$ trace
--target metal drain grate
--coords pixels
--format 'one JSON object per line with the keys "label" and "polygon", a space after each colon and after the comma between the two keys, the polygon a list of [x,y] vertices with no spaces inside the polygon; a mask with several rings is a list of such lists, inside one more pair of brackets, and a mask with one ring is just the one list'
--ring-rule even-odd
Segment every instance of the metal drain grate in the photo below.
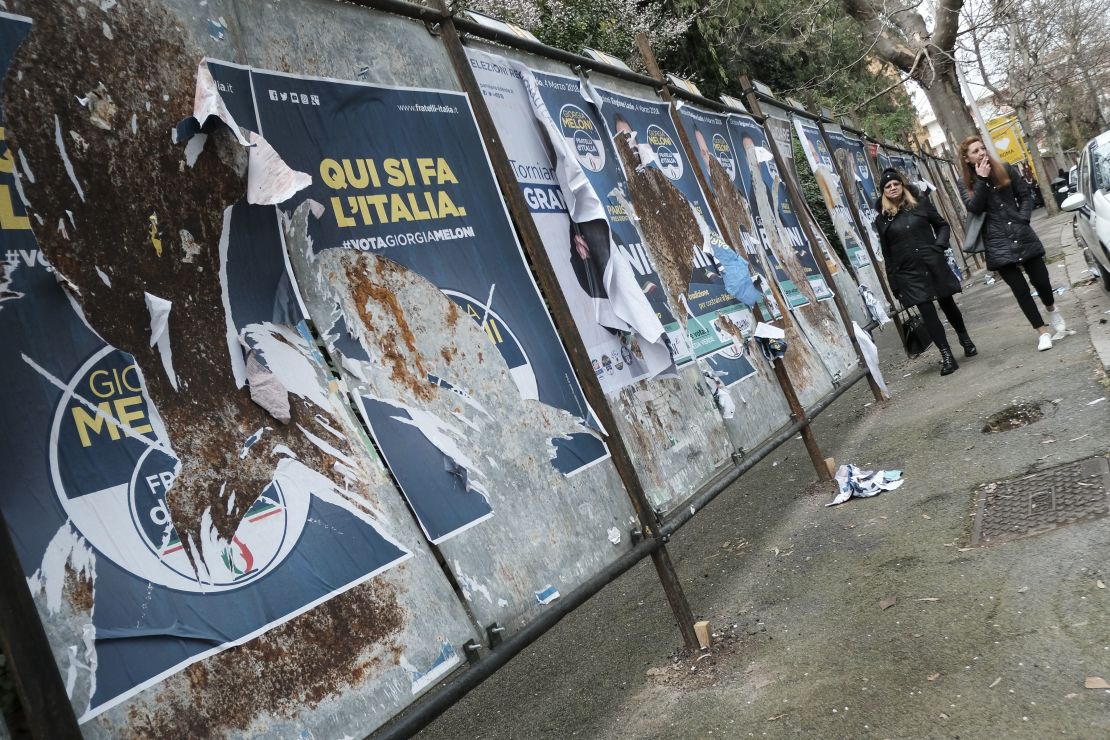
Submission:
{"label": "metal drain grate", "polygon": [[1020,478],[984,485],[978,491],[976,512],[970,542],[971,546],[984,545],[1044,532],[1079,521],[1110,515],[1110,465],[1104,456],[1071,463]]}

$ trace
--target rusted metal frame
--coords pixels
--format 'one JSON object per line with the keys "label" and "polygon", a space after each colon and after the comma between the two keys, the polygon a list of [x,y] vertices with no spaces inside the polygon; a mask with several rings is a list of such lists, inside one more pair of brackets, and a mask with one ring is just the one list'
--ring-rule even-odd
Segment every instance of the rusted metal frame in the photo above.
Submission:
{"label": "rusted metal frame", "polygon": [[[697,161],[697,156],[681,122],[678,118],[672,95],[664,82],[665,78],[645,33],[639,32],[636,37],[637,47],[650,73],[656,79],[659,93],[669,106],[670,114],[682,146],[711,212],[721,229],[725,229],[727,222]],[[798,398],[791,379],[782,360],[773,360],[773,367],[778,384],[788,404],[791,418],[799,420],[804,418],[805,412]],[[804,426],[802,431],[804,441],[820,480],[828,479],[828,471],[823,461],[824,457],[811,430]],[[775,280],[770,279],[773,295],[782,308],[782,322],[787,323],[794,320],[789,314],[788,304],[780,292]],[[759,305],[754,305],[752,311],[757,321],[764,321]]]}
{"label": "rusted metal frame", "polygon": [[5,519],[0,511],[0,594],[0,640],[32,737],[42,740],[81,738],[81,732],[34,600],[29,589]]}
{"label": "rusted metal frame", "polygon": [[[892,292],[888,284],[885,269],[879,269],[880,264],[870,240],[868,229],[859,210],[854,198],[849,195],[846,175],[834,155],[832,160],[834,168],[842,184],[847,205],[858,232],[880,281],[880,285],[890,306],[894,306],[894,300]],[[828,149],[832,151],[825,125],[826,120],[822,118],[816,118],[816,123]]]}
{"label": "rusted metal frame", "polygon": [[[799,214],[805,213],[807,217],[798,219],[813,249],[820,249],[820,243],[816,236],[815,226],[807,209],[803,210],[805,200],[797,184],[790,175],[782,155],[777,145],[769,147],[773,157],[787,187],[787,191]],[[814,254],[814,260],[827,283],[833,291],[833,299],[844,327],[861,367],[867,367],[863,352],[852,328],[852,321],[840,291],[835,289],[833,280],[823,255]],[[752,109],[762,112],[759,96],[746,76],[742,76],[740,81]],[[884,395],[875,378],[868,372],[869,386],[876,401],[881,402],[886,400]],[[826,476],[819,475],[823,481],[830,476],[821,458],[821,468]],[[768,130],[767,135],[771,142],[776,143]]]}
{"label": "rusted metal frame", "polygon": [[[650,504],[606,397],[597,378],[548,256],[517,182],[510,163],[467,57],[453,19],[446,14],[439,26],[440,35],[462,88],[469,98],[500,189],[553,317],[556,328],[588,402],[608,435],[607,444],[615,466],[647,537],[658,537],[659,517]],[[687,647],[695,650],[699,645],[693,626],[693,614],[665,548],[661,547],[650,552],[658,575]],[[433,0],[446,13],[445,0]]]}

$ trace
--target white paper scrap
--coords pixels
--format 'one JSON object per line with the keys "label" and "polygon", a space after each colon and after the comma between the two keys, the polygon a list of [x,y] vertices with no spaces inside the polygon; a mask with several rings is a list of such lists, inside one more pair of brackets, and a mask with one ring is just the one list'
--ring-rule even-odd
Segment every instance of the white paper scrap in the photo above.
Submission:
{"label": "white paper scrap", "polygon": [[171,384],[175,391],[179,388],[173,366],[172,351],[168,329],[168,319],[172,305],[171,301],[144,292],[145,303],[150,315],[151,325],[151,335],[150,346],[157,346],[161,356],[163,367]]}

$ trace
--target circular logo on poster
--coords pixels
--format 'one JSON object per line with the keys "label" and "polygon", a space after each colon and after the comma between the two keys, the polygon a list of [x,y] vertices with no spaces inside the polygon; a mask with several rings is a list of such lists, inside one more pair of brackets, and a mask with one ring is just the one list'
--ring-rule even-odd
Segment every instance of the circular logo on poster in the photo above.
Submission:
{"label": "circular logo on poster", "polygon": [[592,172],[600,172],[605,163],[605,152],[602,140],[592,119],[580,108],[570,103],[562,107],[559,114],[559,123],[565,139],[581,165]]}
{"label": "circular logo on poster", "polygon": [[730,180],[735,180],[736,172],[736,167],[735,158],[730,145],[723,135],[719,134],[714,134],[712,138],[712,146],[715,157],[729,176]]}
{"label": "circular logo on poster", "polygon": [[[240,586],[261,576],[275,565],[287,533],[288,519],[284,498],[277,484],[270,484],[245,513],[230,542],[196,543],[196,549],[207,571],[201,580],[206,587]],[[166,492],[172,483],[177,460],[154,447],[144,453],[134,471],[129,488],[129,500],[132,523],[148,549],[165,566],[184,578],[198,580],[185,548],[172,524],[165,499]]]}
{"label": "circular logo on poster", "polygon": [[660,169],[670,180],[677,180],[681,178],[683,173],[683,163],[677,147],[672,137],[659,126],[652,124],[647,128],[647,142],[655,155]]}
{"label": "circular logo on poster", "polygon": [[533,366],[522,344],[508,325],[499,314],[491,309],[487,309],[482,302],[464,293],[448,290],[442,291],[460,306],[475,323],[479,324],[493,343],[508,366],[509,371],[523,398],[539,400],[538,383]]}
{"label": "circular logo on poster", "polygon": [[853,156],[853,158],[858,175],[861,180],[865,182],[871,179],[870,171],[863,153],[860,151],[856,151]]}
{"label": "circular logo on poster", "polygon": [[291,518],[281,486],[272,481],[249,506],[230,542],[218,538],[213,530],[200,535],[202,541],[181,542],[165,499],[179,468],[156,411],[147,404],[140,373],[131,356],[107,346],[88,359],[69,380],[55,410],[49,459],[56,494],[73,527],[102,555],[140,579],[178,590],[201,593],[239,588],[273,570],[288,554],[307,520],[307,507]]}

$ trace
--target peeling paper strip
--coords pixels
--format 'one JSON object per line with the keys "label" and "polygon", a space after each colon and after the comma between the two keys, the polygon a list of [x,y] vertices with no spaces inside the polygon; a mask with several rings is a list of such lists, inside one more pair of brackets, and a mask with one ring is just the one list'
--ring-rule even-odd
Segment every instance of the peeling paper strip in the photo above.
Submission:
{"label": "peeling paper strip", "polygon": [[197,84],[194,99],[194,117],[202,128],[210,117],[216,117],[229,127],[241,145],[247,147],[252,144],[246,137],[234,119],[223,100],[216,83],[207,65],[208,59],[200,61],[197,74]]}
{"label": "peeling paper strip", "polygon": [[306,173],[294,170],[287,165],[263,137],[252,132],[250,136],[251,148],[249,154],[249,160],[247,184],[247,201],[252,204],[261,205],[275,205],[284,202],[312,183],[312,177]]}
{"label": "peeling paper strip", "polygon": [[[296,193],[310,185],[312,181],[311,175],[291,169],[262,136],[255,132],[244,132],[229,111],[221,95],[216,82],[207,65],[207,60],[203,60],[198,67],[193,116],[202,129],[210,117],[215,117],[229,127],[239,143],[249,149],[247,188],[247,203],[259,205],[275,205],[286,201]],[[188,165],[192,167],[204,146],[206,135],[199,132],[190,139],[185,152]]]}
{"label": "peeling paper strip", "polygon": [[151,322],[151,335],[150,346],[157,346],[160,353],[163,367],[174,390],[178,390],[178,385],[172,361],[172,350],[168,328],[168,319],[172,305],[171,301],[144,292],[144,298]]}
{"label": "peeling paper strip", "polygon": [[534,592],[537,604],[544,605],[549,604],[560,597],[558,590],[554,586],[548,585],[542,590]]}
{"label": "peeling paper strip", "polygon": [[59,117],[55,113],[55,141],[68,176],[75,188],[82,202],[85,202],[85,195],[81,186],[77,179],[72,163],[66,150]]}
{"label": "peeling paper strip", "polygon": [[852,326],[868,369],[872,376],[884,395],[889,398],[890,394],[883,378],[879,364],[878,350],[871,338],[854,320]]}

